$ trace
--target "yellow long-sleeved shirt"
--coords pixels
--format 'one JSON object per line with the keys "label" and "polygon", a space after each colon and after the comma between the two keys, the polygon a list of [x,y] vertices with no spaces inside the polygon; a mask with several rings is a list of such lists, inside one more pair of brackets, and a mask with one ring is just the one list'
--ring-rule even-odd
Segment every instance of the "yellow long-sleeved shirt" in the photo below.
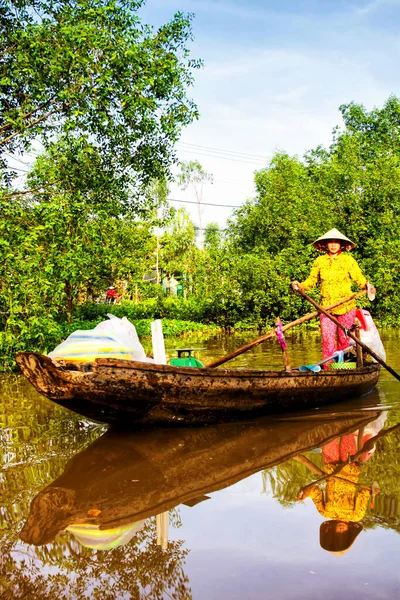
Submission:
{"label": "yellow long-sleeved shirt", "polygon": [[[322,255],[317,258],[312,266],[310,274],[306,280],[300,284],[304,291],[311,289],[319,283],[321,292],[321,306],[326,307],[336,303],[352,295],[351,281],[354,281],[361,289],[365,287],[367,281],[360,269],[356,261],[351,255],[345,253],[341,253],[331,257],[327,254]],[[356,307],[356,301],[353,300],[334,309],[334,314],[338,315],[345,314]]]}
{"label": "yellow long-sleeved shirt", "polygon": [[[367,510],[371,494],[370,490],[364,488],[358,489],[357,483],[360,473],[359,467],[352,465],[346,465],[338,475],[341,479],[331,479],[327,481],[325,494],[317,485],[312,486],[306,496],[311,497],[318,511],[323,517],[336,520],[342,520],[356,522],[362,520]],[[330,473],[334,471],[334,465],[326,465],[325,470]]]}

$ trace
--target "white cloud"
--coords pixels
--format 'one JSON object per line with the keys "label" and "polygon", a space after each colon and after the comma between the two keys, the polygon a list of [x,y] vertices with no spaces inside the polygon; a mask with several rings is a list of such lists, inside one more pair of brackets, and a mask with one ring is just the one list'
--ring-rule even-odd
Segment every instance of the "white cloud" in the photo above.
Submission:
{"label": "white cloud", "polygon": [[368,15],[380,9],[388,7],[399,7],[400,5],[399,0],[374,0],[370,2],[361,7],[356,7],[353,11],[355,15],[360,16]]}
{"label": "white cloud", "polygon": [[232,2],[201,0],[152,0],[152,5],[153,9],[158,6],[160,8],[174,10],[188,11],[200,15],[206,14],[210,17],[221,16],[254,21],[267,20],[272,16],[280,18],[281,14],[277,8],[272,8],[265,5],[261,7],[250,2],[236,3]]}
{"label": "white cloud", "polygon": [[[394,90],[391,84],[383,80],[381,71],[377,71],[373,59],[373,49],[367,49],[363,54],[347,52],[346,48],[329,46],[325,52],[316,53],[312,48],[290,49],[251,49],[234,44],[230,47],[225,43],[215,43],[213,47],[214,60],[207,60],[205,69],[198,75],[194,91],[194,97],[199,106],[201,118],[184,132],[183,142],[269,157],[278,149],[302,156],[304,152],[320,144],[329,145],[333,127],[342,123],[338,105],[352,101],[364,103],[369,107],[382,104]],[[204,201],[226,204],[242,204],[253,192],[254,170],[263,166],[258,162],[252,165],[226,161],[212,156],[212,152],[203,149],[201,154],[180,154],[185,161],[196,157],[218,180],[232,181],[242,185],[224,184],[210,186],[204,191]],[[205,206],[203,224],[218,219],[222,225],[229,211]]]}
{"label": "white cloud", "polygon": [[304,98],[312,89],[315,85],[305,85],[301,86],[295,87],[277,95],[276,100],[283,103],[292,105],[297,102]]}

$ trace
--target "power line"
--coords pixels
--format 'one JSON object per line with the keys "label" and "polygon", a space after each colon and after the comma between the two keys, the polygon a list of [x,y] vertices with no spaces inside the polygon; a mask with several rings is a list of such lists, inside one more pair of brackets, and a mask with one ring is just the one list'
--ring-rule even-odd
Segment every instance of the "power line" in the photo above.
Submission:
{"label": "power line", "polygon": [[218,179],[213,179],[213,182],[230,184],[235,185],[248,186],[248,184],[243,182],[237,182],[224,180]]}
{"label": "power line", "polygon": [[29,173],[29,170],[23,169],[13,166],[7,166],[7,169],[10,171],[18,171],[24,173]]}
{"label": "power line", "polygon": [[[201,207],[202,206],[210,206],[228,208],[240,208],[240,205],[228,205],[216,204],[212,203],[200,202]],[[194,204],[198,205],[199,203],[197,201],[177,200],[179,199],[168,198],[168,201],[177,202],[183,203]]]}
{"label": "power line", "polygon": [[220,149],[212,147],[208,147],[196,144],[181,141],[176,144],[183,145],[191,147],[195,147],[204,150],[209,150],[214,151],[225,154],[241,156],[248,157],[258,158],[261,160],[270,160],[266,156],[248,153]]}
{"label": "power line", "polygon": [[267,158],[253,157],[252,155],[248,155],[244,153],[237,153],[228,151],[216,150],[210,149],[206,147],[196,146],[190,146],[185,143],[177,142],[178,150],[195,153],[199,153],[212,156],[228,158],[234,160],[238,160],[248,162],[265,164]]}
{"label": "power line", "polygon": [[195,149],[190,149],[178,148],[178,151],[186,153],[193,154],[215,158],[243,163],[248,164],[258,165],[260,167],[265,163],[259,159],[255,160],[249,160],[242,158],[237,158],[229,156],[223,156],[216,154],[208,153]]}

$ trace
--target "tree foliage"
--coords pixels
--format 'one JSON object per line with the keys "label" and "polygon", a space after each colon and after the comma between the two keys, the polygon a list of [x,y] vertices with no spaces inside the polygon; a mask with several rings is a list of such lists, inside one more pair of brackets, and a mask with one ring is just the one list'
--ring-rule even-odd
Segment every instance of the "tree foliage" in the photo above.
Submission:
{"label": "tree foliage", "polygon": [[[34,347],[41,343],[41,331],[44,326],[51,330],[57,320],[71,320],[73,308],[80,299],[93,298],[109,285],[119,279],[130,281],[141,280],[148,264],[152,261],[152,241],[151,220],[143,221],[129,214],[121,215],[124,199],[129,198],[124,182],[113,176],[105,167],[97,148],[83,139],[68,139],[51,145],[46,153],[38,158],[28,181],[36,191],[22,199],[16,198],[3,202],[3,218],[0,223],[2,256],[0,297],[3,308],[8,314],[4,344],[10,344],[13,339],[23,336]],[[51,190],[44,185],[49,180],[54,181]]]}
{"label": "tree foliage", "polygon": [[192,70],[200,66],[200,62],[190,58],[186,43],[191,39],[190,17],[179,13],[156,31],[141,22],[138,13],[143,0],[72,0],[68,1],[40,0],[11,0],[0,4],[2,51],[0,62],[0,144],[4,167],[6,163],[4,152],[27,151],[33,140],[40,140],[47,145],[56,135],[72,133],[87,136],[100,150],[102,155],[115,158],[115,166],[121,173],[128,167],[135,172],[137,185],[148,182],[152,178],[165,175],[174,157],[173,145],[178,138],[182,128],[198,115],[196,107],[186,95],[187,88],[192,82]]}
{"label": "tree foliage", "polygon": [[[143,274],[153,267],[155,237],[152,229],[157,220],[156,209],[164,203],[171,166],[175,160],[174,147],[182,128],[197,117],[197,108],[186,93],[201,62],[191,58],[187,46],[191,39],[191,16],[179,13],[157,30],[142,23],[139,16],[142,0],[55,0],[12,0],[0,3],[0,33],[2,44],[0,59],[0,171],[2,178],[0,193],[0,309],[5,330],[0,336],[0,347],[9,357],[23,346],[45,350],[45,336],[52,341],[59,321],[71,317],[75,304],[96,295],[116,280],[123,280],[128,286],[143,281]],[[13,187],[13,162],[40,142],[45,149],[37,159],[23,189]]]}
{"label": "tree foliage", "polygon": [[195,227],[188,214],[184,208],[180,208],[173,212],[173,216],[165,226],[161,241],[161,264],[163,272],[168,276],[176,275],[189,277],[196,267],[196,257],[199,253],[195,243],[196,233]]}
{"label": "tree foliage", "polygon": [[[245,253],[252,257],[255,271],[259,255],[263,255],[271,261],[272,271],[265,270],[265,285],[271,289],[271,295],[266,304],[272,316],[277,309],[286,316],[295,318],[300,304],[289,291],[290,280],[304,278],[317,254],[309,245],[318,237],[331,228],[336,227],[357,243],[353,253],[365,274],[377,287],[377,302],[370,307],[373,313],[387,322],[396,322],[400,307],[396,290],[400,283],[397,259],[398,232],[400,228],[400,146],[398,142],[400,134],[400,99],[391,96],[382,109],[367,111],[363,106],[352,103],[341,107],[345,127],[334,131],[333,142],[329,149],[318,148],[306,153],[303,160],[278,152],[268,166],[255,174],[256,196],[236,212],[229,225],[229,236],[233,245],[233,252],[240,256]],[[286,283],[283,287],[278,285],[276,279]]]}

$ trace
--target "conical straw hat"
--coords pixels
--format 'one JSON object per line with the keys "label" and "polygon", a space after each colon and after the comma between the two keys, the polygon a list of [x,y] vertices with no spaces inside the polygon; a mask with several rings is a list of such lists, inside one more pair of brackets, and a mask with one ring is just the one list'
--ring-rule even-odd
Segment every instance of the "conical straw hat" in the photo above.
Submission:
{"label": "conical straw hat", "polygon": [[337,240],[347,242],[349,251],[355,247],[355,243],[348,238],[344,235],[337,229],[333,228],[327,232],[319,238],[312,244],[314,248],[318,248],[320,244],[329,240]]}

